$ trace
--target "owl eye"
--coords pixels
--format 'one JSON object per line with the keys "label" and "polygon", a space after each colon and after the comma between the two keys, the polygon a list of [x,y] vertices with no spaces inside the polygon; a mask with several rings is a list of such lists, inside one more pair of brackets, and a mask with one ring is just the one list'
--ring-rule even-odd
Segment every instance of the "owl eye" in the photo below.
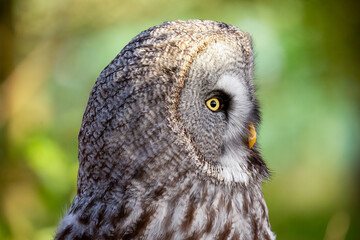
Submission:
{"label": "owl eye", "polygon": [[213,97],[206,101],[206,105],[210,111],[217,112],[221,110],[223,106],[223,104],[222,99],[217,97]]}

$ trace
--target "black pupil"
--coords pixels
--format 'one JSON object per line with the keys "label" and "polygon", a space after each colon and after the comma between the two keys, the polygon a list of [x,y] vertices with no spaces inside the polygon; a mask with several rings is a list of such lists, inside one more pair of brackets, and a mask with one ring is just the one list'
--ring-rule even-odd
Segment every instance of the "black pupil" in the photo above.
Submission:
{"label": "black pupil", "polygon": [[213,108],[214,108],[218,105],[217,104],[215,100],[213,100],[210,102],[210,106]]}

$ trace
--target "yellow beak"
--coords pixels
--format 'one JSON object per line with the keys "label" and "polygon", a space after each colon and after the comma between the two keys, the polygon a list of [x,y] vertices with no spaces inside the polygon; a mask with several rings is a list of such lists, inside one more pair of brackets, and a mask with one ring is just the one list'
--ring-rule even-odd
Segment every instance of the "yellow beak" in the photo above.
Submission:
{"label": "yellow beak", "polygon": [[253,124],[250,124],[249,129],[249,137],[248,135],[249,148],[252,148],[256,141],[256,132],[255,128]]}

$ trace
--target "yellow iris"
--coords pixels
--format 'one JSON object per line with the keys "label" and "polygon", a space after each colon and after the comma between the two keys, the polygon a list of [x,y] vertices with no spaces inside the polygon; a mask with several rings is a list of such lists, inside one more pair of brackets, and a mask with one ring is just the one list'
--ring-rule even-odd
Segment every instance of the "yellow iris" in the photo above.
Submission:
{"label": "yellow iris", "polygon": [[212,111],[216,112],[220,110],[221,110],[221,104],[219,99],[217,98],[212,98],[206,101],[206,103],[207,107]]}

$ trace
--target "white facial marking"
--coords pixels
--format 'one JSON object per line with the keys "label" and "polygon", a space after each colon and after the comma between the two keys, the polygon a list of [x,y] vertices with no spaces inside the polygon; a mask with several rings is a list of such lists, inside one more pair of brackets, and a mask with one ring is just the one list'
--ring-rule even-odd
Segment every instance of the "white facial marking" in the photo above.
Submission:
{"label": "white facial marking", "polygon": [[241,182],[246,184],[249,180],[248,170],[246,168],[246,156],[247,152],[244,145],[234,146],[231,140],[245,134],[246,124],[246,120],[250,113],[252,105],[247,89],[244,82],[239,76],[223,75],[216,84],[216,88],[222,90],[231,96],[231,107],[228,112],[228,125],[224,135],[224,140],[225,150],[219,161],[222,168],[221,173],[223,176],[225,182]]}
{"label": "white facial marking", "polygon": [[238,77],[227,75],[223,75],[219,80],[216,85],[216,89],[221,89],[232,97],[232,102],[231,107],[233,108],[228,111],[229,117],[228,128],[225,137],[231,138],[236,137],[239,133],[239,131],[243,133],[243,130],[246,129],[245,123],[246,119],[250,112],[252,105],[251,100],[250,102],[249,94],[245,85]]}

